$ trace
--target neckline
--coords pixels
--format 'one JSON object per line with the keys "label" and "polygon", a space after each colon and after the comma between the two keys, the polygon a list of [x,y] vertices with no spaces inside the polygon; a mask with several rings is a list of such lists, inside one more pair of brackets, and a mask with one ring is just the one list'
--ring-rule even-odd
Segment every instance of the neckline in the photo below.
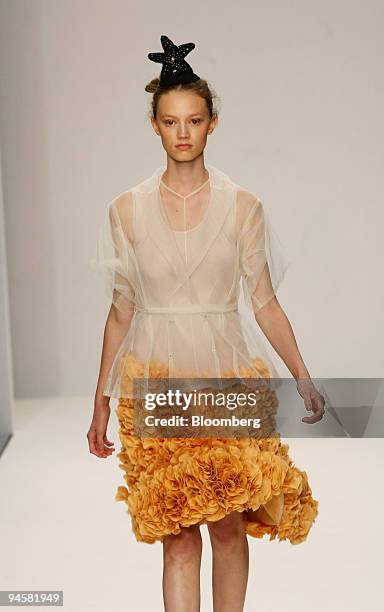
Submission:
{"label": "neckline", "polygon": [[[159,184],[160,183],[161,184],[168,190],[179,197],[180,197],[185,200],[186,199],[200,191],[210,180],[210,176],[208,176],[208,179],[204,182],[197,188],[195,190],[184,196],[184,195],[180,194],[169,187],[162,179],[163,172],[160,176]],[[208,173],[209,175],[209,170]]]}
{"label": "neckline", "polygon": [[[208,174],[208,179],[195,190],[184,196],[171,189],[163,182],[162,177],[165,171],[165,167],[158,175],[158,183],[157,187],[158,199],[158,204],[160,209],[160,213],[164,224],[171,232],[179,234],[186,234],[197,230],[203,223],[206,219],[209,213],[211,207],[213,195],[213,186],[212,175],[209,167],[206,167]],[[163,184],[165,188],[172,192],[184,200],[201,190],[209,181],[210,185],[210,190],[208,203],[202,219],[196,226],[187,230],[176,230],[171,228],[167,220],[162,198],[160,191],[160,184]]]}

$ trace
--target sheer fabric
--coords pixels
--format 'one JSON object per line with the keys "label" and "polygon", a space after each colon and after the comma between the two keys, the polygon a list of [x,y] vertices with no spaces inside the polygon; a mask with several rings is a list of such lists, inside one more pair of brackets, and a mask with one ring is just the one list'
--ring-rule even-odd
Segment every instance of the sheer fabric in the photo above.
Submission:
{"label": "sheer fabric", "polygon": [[99,233],[96,256],[91,262],[93,269],[99,272],[103,278],[107,296],[120,312],[125,313],[133,311],[135,304],[135,281],[132,264],[134,260],[133,239],[133,201],[132,194],[128,191],[115,198],[107,204],[104,220]]}
{"label": "sheer fabric", "polygon": [[258,331],[254,315],[273,298],[285,274],[288,262],[268,219],[264,206],[259,199],[246,189],[233,182],[228,175],[208,164],[208,179],[190,194],[180,194],[171,189],[162,179],[166,167],[159,167],[152,176],[117,196],[107,204],[104,221],[101,228],[92,267],[102,275],[108,297],[122,313],[133,313],[130,326],[112,365],[104,391],[105,395],[117,398],[134,398],[132,381],[135,376],[150,377],[161,372],[170,377],[205,377],[223,379],[229,376],[269,376],[279,378]]}
{"label": "sheer fabric", "polygon": [[[204,379],[192,382],[192,389],[215,386],[213,379],[230,383],[235,376],[239,385],[247,384],[244,378],[278,378],[258,330],[255,316],[275,295],[285,273],[287,261],[269,223],[264,206],[258,198],[212,166],[207,166],[209,178],[189,194],[176,193],[162,178],[166,168],[158,168],[152,176],[114,198],[107,206],[93,265],[103,276],[108,297],[120,312],[132,317],[128,331],[120,346],[109,373],[103,394],[119,399],[117,410],[121,448],[118,457],[124,476],[124,486],[118,487],[114,500],[126,503],[136,540],[150,544],[164,539],[167,534],[179,534],[183,527],[219,520],[233,511],[242,512],[245,533],[254,537],[287,540],[296,545],[304,541],[318,513],[318,502],[313,498],[306,472],[299,469],[288,454],[289,446],[279,441],[279,434],[261,439],[250,437],[233,438],[203,437],[142,438],[134,433],[135,379],[179,379],[177,387],[185,389],[185,378]],[[257,401],[264,423],[276,430],[277,395],[269,385],[262,385]]]}

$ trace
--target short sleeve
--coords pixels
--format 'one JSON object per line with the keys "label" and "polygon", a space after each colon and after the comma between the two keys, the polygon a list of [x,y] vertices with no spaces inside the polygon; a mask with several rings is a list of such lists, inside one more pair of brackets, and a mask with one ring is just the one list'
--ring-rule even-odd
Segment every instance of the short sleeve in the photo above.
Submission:
{"label": "short sleeve", "polygon": [[125,192],[107,204],[102,225],[100,228],[94,256],[90,263],[92,270],[102,278],[106,294],[119,311],[123,313],[128,313],[134,309],[135,303],[135,264],[133,244],[133,222],[134,218],[133,197],[131,192]]}
{"label": "short sleeve", "polygon": [[288,265],[288,259],[287,254],[283,248],[276,233],[273,229],[262,202],[246,190],[237,192],[237,218],[239,226],[238,238],[240,273],[245,282],[246,298],[255,313],[258,311],[274,297],[285,275]]}

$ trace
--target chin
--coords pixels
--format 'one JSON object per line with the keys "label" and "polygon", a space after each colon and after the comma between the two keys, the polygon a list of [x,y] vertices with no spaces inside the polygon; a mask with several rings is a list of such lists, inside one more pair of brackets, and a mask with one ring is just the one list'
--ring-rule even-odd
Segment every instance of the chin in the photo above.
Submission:
{"label": "chin", "polygon": [[173,157],[178,161],[192,161],[200,156],[201,156],[202,152],[197,152],[194,148],[188,151],[176,151],[176,155],[174,156],[170,156]]}

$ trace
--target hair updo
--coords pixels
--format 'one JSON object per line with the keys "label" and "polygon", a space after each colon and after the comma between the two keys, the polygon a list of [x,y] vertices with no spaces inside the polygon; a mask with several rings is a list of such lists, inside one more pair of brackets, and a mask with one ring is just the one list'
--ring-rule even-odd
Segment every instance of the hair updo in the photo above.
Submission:
{"label": "hair updo", "polygon": [[196,81],[188,83],[181,83],[164,87],[160,87],[160,77],[155,77],[145,86],[145,91],[153,94],[151,102],[151,109],[150,113],[152,118],[156,118],[158,102],[161,95],[171,90],[186,90],[191,91],[202,97],[206,101],[210,118],[214,115],[218,115],[218,106],[213,103],[218,100],[217,94],[214,91],[208,84],[206,80],[201,78]]}

